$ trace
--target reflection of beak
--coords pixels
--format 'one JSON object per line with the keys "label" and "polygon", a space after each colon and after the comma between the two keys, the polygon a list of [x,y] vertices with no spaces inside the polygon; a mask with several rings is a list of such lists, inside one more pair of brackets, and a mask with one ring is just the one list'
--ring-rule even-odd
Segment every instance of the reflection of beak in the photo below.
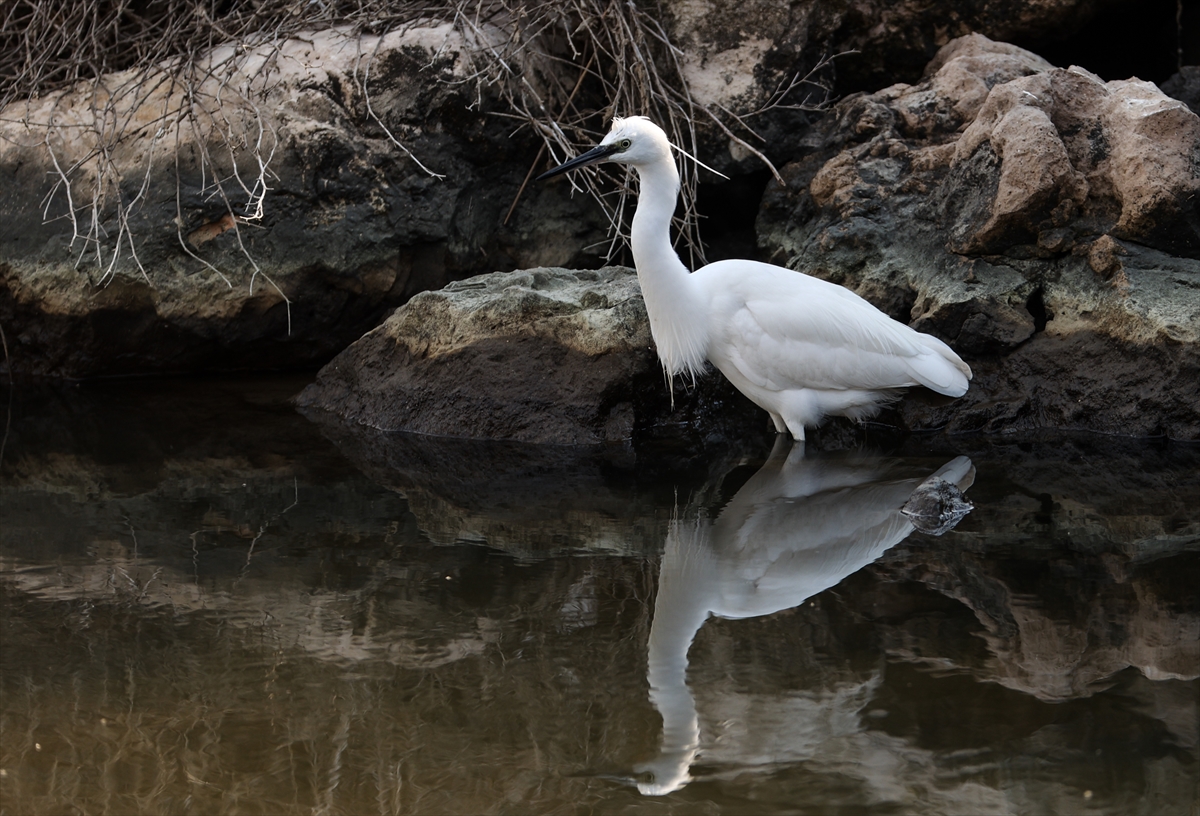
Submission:
{"label": "reflection of beak", "polygon": [[543,180],[556,176],[574,169],[602,161],[620,149],[615,143],[606,145],[600,145],[561,165],[538,176],[536,180]]}
{"label": "reflection of beak", "polygon": [[635,768],[639,775],[634,780],[639,792],[645,796],[664,796],[682,788],[693,780],[688,771],[698,752],[693,749],[688,749],[663,754],[653,761],[638,764]]}

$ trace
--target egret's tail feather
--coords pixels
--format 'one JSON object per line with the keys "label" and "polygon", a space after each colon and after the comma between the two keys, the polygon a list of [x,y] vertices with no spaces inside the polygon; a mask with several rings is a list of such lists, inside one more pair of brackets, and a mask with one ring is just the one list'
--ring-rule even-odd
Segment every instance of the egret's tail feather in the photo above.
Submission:
{"label": "egret's tail feather", "polygon": [[916,381],[936,392],[951,397],[961,397],[967,392],[972,373],[969,367],[947,346],[934,338],[928,338],[936,343],[928,343],[929,353],[925,353],[909,360],[908,368]]}

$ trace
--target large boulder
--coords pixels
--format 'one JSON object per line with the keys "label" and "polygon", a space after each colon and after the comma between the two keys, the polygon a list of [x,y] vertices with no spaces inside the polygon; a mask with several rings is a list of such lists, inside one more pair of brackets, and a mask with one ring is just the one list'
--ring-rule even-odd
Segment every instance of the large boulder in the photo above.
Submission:
{"label": "large boulder", "polygon": [[18,374],[77,377],[207,369],[264,369],[321,364],[414,294],[478,272],[550,264],[597,265],[595,254],[578,251],[577,233],[598,234],[600,220],[564,187],[539,187],[524,194],[507,227],[498,230],[537,151],[532,136],[512,137],[509,123],[488,114],[499,102],[470,81],[472,44],[452,26],[430,24],[374,36],[331,28],[234,54],[225,47],[211,54],[212,73],[191,83],[164,70],[126,72],[18,103],[0,112],[0,316],[8,341],[8,368]]}
{"label": "large boulder", "polygon": [[755,409],[718,374],[698,378],[695,384],[676,382],[673,395],[659,367],[636,274],[626,267],[606,267],[592,272],[547,268],[477,276],[417,296],[331,361],[296,399],[300,408],[331,413],[351,423],[387,431],[405,431],[439,436],[515,440],[564,445],[626,443],[636,435],[699,423],[703,433],[718,433],[730,425],[744,429]]}
{"label": "large boulder", "polygon": [[[949,430],[1014,430],[1047,426],[1200,440],[1200,117],[1150,84],[1133,80],[1106,83],[1081,68],[1060,69],[1019,48],[973,35],[949,43],[929,65],[925,80],[843,100],[812,140],[812,153],[783,169],[786,185],[769,187],[758,222],[760,247],[772,260],[852,287],[904,322],[939,336],[965,355],[977,374],[965,399],[937,410]],[[919,404],[902,403],[901,421],[931,423]]]}

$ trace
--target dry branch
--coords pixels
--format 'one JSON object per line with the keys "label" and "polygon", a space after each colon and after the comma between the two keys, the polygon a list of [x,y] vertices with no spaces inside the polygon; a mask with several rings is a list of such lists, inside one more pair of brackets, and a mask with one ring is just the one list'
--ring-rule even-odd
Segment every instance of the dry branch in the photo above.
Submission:
{"label": "dry branch", "polygon": [[[479,109],[485,90],[501,99],[507,115],[542,139],[543,154],[558,162],[598,140],[613,115],[645,114],[658,122],[684,152],[699,156],[698,128],[713,127],[757,157],[778,177],[747,118],[775,108],[818,109],[826,104],[829,90],[816,80],[829,61],[782,84],[759,110],[740,112],[701,104],[690,93],[680,50],[671,41],[655,0],[445,0],[427,3],[378,0],[263,0],[253,3],[219,3],[214,0],[10,0],[0,26],[0,108],[10,118],[47,95],[90,87],[91,122],[50,121],[44,143],[58,177],[43,205],[48,219],[56,202],[79,245],[76,264],[93,261],[101,284],[110,281],[123,261],[151,280],[141,263],[130,219],[147,193],[156,154],[173,151],[177,181],[182,134],[197,148],[202,195],[221,203],[231,221],[248,268],[250,288],[260,275],[287,299],[245,248],[241,228],[264,218],[278,137],[260,104],[277,79],[281,49],[306,33],[337,26],[358,37],[360,52],[351,77],[368,117],[395,147],[425,172],[437,177],[384,123],[371,101],[368,85],[382,34],[418,24],[451,22],[465,41],[466,74],[452,81],[468,86]],[[621,248],[629,174],[600,167],[573,179],[599,201],[613,227],[609,258]],[[693,265],[703,260],[695,203],[700,168],[685,160],[682,175],[685,207],[677,224],[679,237]],[[88,129],[92,152],[70,165],[60,163],[55,147],[75,127]],[[177,235],[183,251],[233,287],[229,277],[186,241],[182,196],[177,194]],[[126,179],[115,155],[136,141],[144,150],[139,179]],[[817,92],[818,100],[792,101],[803,87]],[[238,159],[251,156],[249,175],[243,175]],[[149,117],[144,107],[162,103]]]}

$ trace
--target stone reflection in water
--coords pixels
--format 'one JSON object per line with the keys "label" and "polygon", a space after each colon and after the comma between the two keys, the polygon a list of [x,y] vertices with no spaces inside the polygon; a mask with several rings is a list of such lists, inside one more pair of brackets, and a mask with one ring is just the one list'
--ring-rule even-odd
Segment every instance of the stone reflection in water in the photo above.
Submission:
{"label": "stone reflection in water", "polygon": [[[713,521],[700,514],[673,522],[667,537],[648,648],[648,677],[651,700],[664,719],[660,757],[635,768],[643,776],[636,785],[643,794],[665,795],[689,783],[689,769],[701,752],[701,722],[686,678],[689,650],[699,628],[711,616],[739,619],[768,615],[798,606],[871,563],[914,531],[913,517],[932,523],[938,534],[946,532],[971,509],[960,494],[974,482],[975,469],[968,457],[956,457],[928,478],[890,479],[888,460],[863,456],[806,458],[803,443],[792,446],[780,436],[766,464],[744,484]],[[789,717],[808,717],[812,722],[754,723],[749,728],[799,730],[814,750],[820,744],[820,724],[856,716],[869,697],[856,693],[816,698],[814,707],[789,711]],[[720,749],[724,762],[748,766],[778,762],[779,756],[757,757],[727,744]],[[804,748],[793,744],[789,760],[803,760]]]}

